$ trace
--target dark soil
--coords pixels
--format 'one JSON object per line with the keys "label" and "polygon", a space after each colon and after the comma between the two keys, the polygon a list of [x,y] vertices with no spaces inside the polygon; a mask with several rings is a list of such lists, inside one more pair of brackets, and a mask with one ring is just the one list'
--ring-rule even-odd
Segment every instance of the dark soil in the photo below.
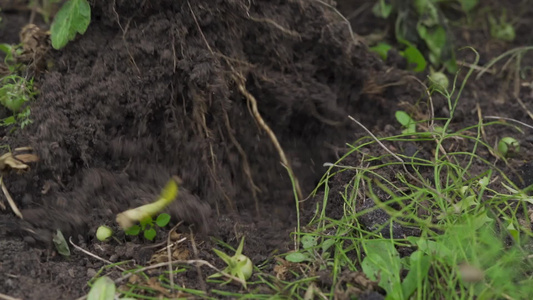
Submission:
{"label": "dark soil", "polygon": [[[156,249],[141,238],[118,236],[123,243],[102,244],[93,237],[97,227],[105,223],[115,228],[116,213],[154,200],[168,179],[175,174],[183,181],[178,199],[168,208],[173,224],[184,221],[179,231],[189,235],[188,225],[192,228],[199,248],[196,257],[214,262],[212,236],[236,247],[242,235],[246,237],[245,250],[255,263],[260,263],[274,252],[289,251],[292,242],[289,236],[295,225],[294,195],[289,176],[271,139],[253,115],[247,92],[256,99],[259,113],[282,145],[305,196],[313,190],[324,172],[323,162],[336,160],[345,150],[345,145],[365,133],[346,117],[352,115],[378,135],[386,135],[395,111],[404,103],[414,104],[422,94],[421,86],[405,79],[406,73],[386,65],[369,52],[360,36],[352,37],[346,23],[331,9],[316,1],[171,1],[95,1],[92,5],[92,21],[87,32],[61,50],[51,52],[52,67],[37,79],[41,94],[31,106],[33,125],[6,135],[3,142],[13,147],[32,146],[41,161],[23,175],[10,174],[4,181],[25,217],[20,221],[9,211],[0,212],[0,293],[27,299],[74,299],[88,292],[87,281],[105,264],[74,249],[68,259],[55,254],[52,239],[57,230],[83,248],[114,262],[133,259],[140,265],[148,263]],[[476,103],[480,103],[483,113],[527,120],[527,116],[509,94],[500,90],[497,76],[484,76],[465,92],[460,108],[463,114],[454,125],[460,128],[477,123]],[[2,16],[7,27],[0,30],[0,42],[12,42],[30,13],[5,9]],[[351,20],[354,32],[368,34],[367,29],[380,23],[365,12]],[[203,279],[192,269],[177,280],[189,288],[202,288]],[[487,39],[480,30],[465,34],[458,44],[482,45]],[[505,44],[481,52],[483,58],[489,59],[516,45]],[[520,136],[526,161],[531,154],[531,138]],[[347,1],[338,1],[345,16],[354,11]],[[303,215],[308,217],[315,207],[312,199],[305,203]],[[337,179],[332,189],[342,189],[349,177]],[[533,97],[531,91],[524,88],[521,94],[525,103]],[[507,103],[501,105],[489,99],[500,94]],[[154,243],[166,241],[166,231],[161,231]],[[373,221],[387,216],[368,216],[368,227]],[[442,100],[436,111],[447,114]],[[399,82],[403,84],[377,89],[387,83]],[[517,34],[524,32],[527,24],[517,26]]]}

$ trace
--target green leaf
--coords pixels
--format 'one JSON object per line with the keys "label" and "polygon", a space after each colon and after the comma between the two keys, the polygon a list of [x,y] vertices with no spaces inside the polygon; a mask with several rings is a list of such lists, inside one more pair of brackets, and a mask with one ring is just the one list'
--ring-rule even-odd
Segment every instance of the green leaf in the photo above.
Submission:
{"label": "green leaf", "polygon": [[387,59],[389,50],[393,47],[392,46],[386,43],[381,42],[376,45],[377,46],[370,47],[370,51],[377,53],[381,58],[382,60],[386,61]]}
{"label": "green leaf", "polygon": [[109,277],[105,276],[97,279],[91,289],[87,297],[87,300],[113,300],[115,296],[116,287],[114,282]]}
{"label": "green leaf", "polygon": [[462,0],[460,1],[463,11],[468,12],[470,12],[478,4],[479,0]]}
{"label": "green leaf", "polygon": [[53,242],[55,246],[58,253],[64,256],[70,256],[70,250],[66,240],[65,239],[61,231],[58,229],[56,234],[53,238]]}
{"label": "green leaf", "polygon": [[398,110],[400,111],[396,111],[395,116],[397,120],[402,126],[406,130],[402,130],[404,134],[411,134],[416,133],[416,122],[404,111]]}
{"label": "green leaf", "polygon": [[51,39],[53,47],[58,50],[62,48],[70,41],[74,39],[77,33],[84,34],[87,29],[91,19],[91,9],[87,0],[68,0],[61,8],[55,16],[51,28]]}
{"label": "green leaf", "polygon": [[126,230],[125,233],[127,235],[138,235],[140,233],[141,229],[139,225],[135,225],[131,227]]}
{"label": "green leaf", "polygon": [[16,123],[16,120],[14,116],[10,116],[10,117],[5,118],[0,121],[0,126],[8,126]]}
{"label": "green leaf", "polygon": [[498,143],[498,149],[499,153],[505,157],[507,157],[511,154],[514,154],[520,151],[520,146],[519,142],[515,139],[511,137],[503,137]]}
{"label": "green leaf", "polygon": [[152,226],[153,225],[153,221],[151,217],[147,217],[145,218],[140,220],[140,223],[139,221],[142,230],[146,230],[144,229],[148,226]]}
{"label": "green leaf", "polygon": [[144,237],[152,242],[156,235],[156,230],[152,227],[144,231]]}
{"label": "green leaf", "polygon": [[322,244],[322,251],[325,252],[332,246],[335,245],[335,239],[329,239],[325,240]]}
{"label": "green leaf", "polygon": [[386,19],[389,17],[392,11],[393,7],[391,4],[387,4],[384,0],[380,0],[373,6],[372,10],[373,14],[378,17]]}
{"label": "green leaf", "polygon": [[492,37],[497,39],[510,42],[516,38],[516,33],[511,23],[507,23],[505,14],[501,16],[499,21],[494,18],[493,16],[489,16],[490,32]]}
{"label": "green leaf", "polygon": [[420,24],[416,27],[420,36],[426,43],[430,51],[433,55],[432,64],[436,65],[440,63],[442,55],[442,52],[446,45],[447,39],[446,32],[442,26],[433,26],[432,28],[428,28],[425,26]]}
{"label": "green leaf", "polygon": [[291,253],[284,258],[289,262],[298,263],[306,261],[310,261],[312,259],[306,254],[305,254],[298,252],[293,252],[295,253]]}
{"label": "green leaf", "polygon": [[399,110],[395,112],[395,116],[398,122],[402,125],[406,127],[412,122],[412,118],[404,111]]}
{"label": "green leaf", "polygon": [[170,221],[171,217],[170,215],[166,213],[161,213],[157,218],[155,222],[159,227],[163,227],[167,225]]}
{"label": "green leaf", "polygon": [[406,58],[407,62],[411,69],[415,72],[420,72],[424,71],[427,65],[427,61],[426,60],[420,51],[415,47],[411,45],[404,50],[404,51],[400,53],[402,56]]}
{"label": "green leaf", "polygon": [[388,240],[370,240],[365,242],[365,252],[367,256],[364,259],[361,265],[364,272],[370,280],[376,280],[379,278],[380,280],[378,285],[387,291],[387,299],[407,299],[403,295],[400,276],[401,266],[401,262],[399,255],[392,242]]}
{"label": "green leaf", "polygon": [[506,228],[509,233],[514,239],[515,241],[519,241],[520,235],[519,236],[519,231],[517,230],[512,222],[510,222],[508,226]]}
{"label": "green leaf", "polygon": [[309,249],[316,246],[317,245],[317,241],[315,237],[309,235],[305,235],[301,238],[301,242],[304,249]]}
{"label": "green leaf", "polygon": [[417,288],[421,287],[423,283],[423,279],[426,278],[428,272],[431,264],[429,256],[425,255],[420,251],[416,251],[411,254],[409,261],[410,261],[410,270],[405,278],[402,283],[403,296],[407,299],[412,295]]}
{"label": "green leaf", "polygon": [[223,252],[217,249],[213,248],[213,250],[217,256],[218,256],[228,265],[230,265],[232,261],[232,258],[230,256]]}

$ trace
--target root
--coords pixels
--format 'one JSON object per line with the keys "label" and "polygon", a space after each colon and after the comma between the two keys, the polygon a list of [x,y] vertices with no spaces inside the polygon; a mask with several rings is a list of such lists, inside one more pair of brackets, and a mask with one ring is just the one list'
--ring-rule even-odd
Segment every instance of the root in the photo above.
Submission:
{"label": "root", "polygon": [[[239,90],[247,100],[248,105],[251,105],[252,114],[255,120],[262,129],[267,133],[278,153],[282,163],[287,169],[291,178],[293,179],[297,196],[301,200],[303,196],[299,183],[285,154],[276,136],[260,115],[255,97],[246,90],[242,76],[237,72],[235,70],[230,62],[230,59],[222,55],[226,62],[233,72],[233,79],[237,84]],[[206,45],[206,46],[212,55],[217,56],[217,52],[215,52],[208,42],[204,34],[199,25],[198,21],[189,1],[187,2],[189,9],[196,24],[200,34]],[[258,202],[256,199],[256,188],[257,188],[253,182],[250,172],[246,172],[249,179],[256,204],[256,210],[259,210],[258,206]],[[230,134],[230,138],[244,158],[246,158],[244,151],[240,146],[233,135]],[[271,20],[265,19],[257,19],[257,20],[270,23],[286,33],[290,33],[287,30],[277,24]],[[247,159],[244,159],[243,168],[249,170]],[[229,120],[226,120],[226,126],[229,127]]]}
{"label": "root", "polygon": [[255,205],[256,213],[259,214],[259,202],[257,196],[257,192],[262,192],[255,184],[252,177],[248,159],[246,153],[240,144],[232,133],[232,130],[229,118],[226,112],[224,115],[226,128],[230,139],[233,144],[237,149],[241,156],[243,160],[243,168],[244,172],[248,179],[252,193]]}
{"label": "root", "polygon": [[254,96],[246,90],[243,81],[242,76],[238,76],[234,74],[234,79],[237,84],[239,90],[251,105],[252,110],[254,118],[260,126],[267,134],[271,140],[279,155],[282,163],[287,169],[292,179],[293,177],[296,192],[299,199],[303,199],[303,195],[298,181],[286,156],[284,151],[281,146],[276,136],[271,129],[266,123],[259,112],[257,105],[257,102]]}
{"label": "root", "polygon": [[[23,219],[23,217],[21,213],[16,204],[9,193],[6,186],[5,185],[3,180],[3,176],[1,177],[0,178],[0,185],[3,192],[7,200],[9,205],[14,213],[21,219]],[[3,205],[2,205],[2,206],[6,207]]]}
{"label": "root", "polygon": [[123,41],[129,56],[132,63],[140,76],[141,72],[134,59],[132,55],[125,37],[131,21],[131,19],[129,19],[124,30],[120,22],[120,17],[117,12],[115,8],[116,4],[116,0],[114,0],[113,3],[113,11],[115,15],[117,20],[116,21],[119,27],[123,33],[122,38]]}
{"label": "root", "polygon": [[295,38],[301,39],[301,37],[299,33],[295,31],[287,29],[277,23],[273,20],[268,18],[256,18],[249,15],[249,19],[256,22],[263,23],[267,23],[273,26],[278,29],[282,32],[290,36],[297,37]]}

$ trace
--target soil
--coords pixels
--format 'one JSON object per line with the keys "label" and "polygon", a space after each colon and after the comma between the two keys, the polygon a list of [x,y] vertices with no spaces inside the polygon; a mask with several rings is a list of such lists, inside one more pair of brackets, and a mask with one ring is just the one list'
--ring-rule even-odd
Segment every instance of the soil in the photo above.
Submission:
{"label": "soil", "polygon": [[[399,67],[402,59],[385,63],[368,51],[364,38],[373,29],[388,26],[365,10],[358,11],[367,1],[338,1],[340,11],[350,18],[352,30],[329,6],[317,1],[118,1],[95,0],[92,4],[92,20],[88,30],[61,50],[48,53],[49,68],[36,79],[40,94],[31,107],[32,124],[22,130],[4,133],[3,143],[13,148],[31,146],[40,159],[28,173],[5,175],[6,186],[22,211],[24,219],[19,221],[10,210],[0,212],[0,293],[25,299],[74,299],[88,293],[87,283],[105,263],[71,247],[71,256],[66,259],[55,252],[52,240],[58,230],[75,244],[113,262],[133,260],[140,266],[153,261],[157,243],[166,242],[168,230],[160,230],[154,243],[138,237],[118,236],[120,242],[100,243],[94,237],[97,226],[106,224],[117,230],[115,215],[127,209],[153,201],[171,176],[177,176],[182,180],[178,198],[166,211],[172,215],[170,227],[184,221],[177,231],[188,238],[186,259],[217,260],[212,251],[214,237],[236,247],[242,236],[246,237],[245,251],[257,265],[272,254],[290,251],[292,242],[289,235],[295,225],[294,194],[289,174],[281,162],[280,153],[262,124],[267,124],[281,146],[305,196],[315,188],[326,169],[322,163],[336,160],[346,151],[345,145],[366,133],[346,117],[350,114],[379,136],[391,134],[396,109],[414,106],[423,94],[423,88]],[[470,83],[462,98],[453,128],[462,128],[477,123],[476,103],[485,115],[497,115],[527,122],[528,117],[498,75],[487,75]],[[457,28],[457,44],[475,46],[485,61],[513,47],[532,44],[527,22],[516,24],[517,35],[529,37],[507,44],[492,42],[483,28]],[[14,43],[30,12],[3,8],[2,17],[8,26],[0,29],[0,42]],[[514,164],[531,159],[533,138],[530,133],[521,135],[504,126],[487,133],[492,142],[503,133],[519,138],[523,149]],[[208,289],[221,287],[205,283],[195,268],[191,268],[176,280],[188,288]],[[531,20],[533,9],[524,10],[518,0],[507,6],[521,13],[521,20]],[[343,189],[350,178],[347,172],[333,180],[332,191]],[[370,228],[388,218],[379,212],[362,220]],[[304,222],[314,213],[316,199],[310,198],[303,207]],[[434,108],[438,116],[447,116],[446,103],[437,97]],[[530,87],[521,87],[519,96],[527,104],[533,97]],[[417,234],[411,230],[399,227],[394,233],[400,236]],[[462,52],[457,59],[472,61],[472,55]],[[409,151],[408,145],[393,145],[399,151]],[[330,202],[342,204],[342,199],[333,197]],[[228,290],[238,292],[238,287],[229,285]],[[253,101],[258,105],[258,113],[253,112]],[[333,217],[340,212],[334,209],[328,213]],[[119,277],[119,271],[111,271],[110,276]],[[271,262],[264,271],[273,272]]]}

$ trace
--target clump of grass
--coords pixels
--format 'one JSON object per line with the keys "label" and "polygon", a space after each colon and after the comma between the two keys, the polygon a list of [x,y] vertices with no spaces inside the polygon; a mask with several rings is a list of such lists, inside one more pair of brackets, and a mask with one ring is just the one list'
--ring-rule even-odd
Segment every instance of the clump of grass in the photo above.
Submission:
{"label": "clump of grass", "polygon": [[[306,232],[297,232],[302,241],[313,240],[312,245],[285,256],[286,260],[306,265],[312,273],[325,268],[332,272],[333,282],[330,291],[321,291],[329,298],[338,292],[338,284],[345,272],[362,273],[370,280],[377,283],[387,293],[387,299],[438,299],[442,298],[489,299],[526,299],[533,291],[533,263],[528,255],[533,235],[529,227],[528,204],[533,204],[533,199],[515,185],[490,159],[479,154],[482,149],[487,153],[498,153],[483,137],[482,129],[501,123],[480,120],[465,129],[453,130],[451,123],[463,89],[472,73],[471,69],[460,86],[454,81],[451,90],[432,89],[448,99],[450,118],[428,120],[428,128],[440,126],[442,130],[422,132],[413,129],[411,117],[400,114],[399,122],[407,129],[401,135],[381,138],[363,137],[352,144],[350,152],[330,167],[316,191],[323,190],[325,198],[318,204],[315,216],[306,227]],[[328,181],[343,172],[353,172],[353,176],[341,194],[344,213],[340,218],[332,218],[326,213],[331,197]],[[433,156],[428,159],[383,151],[383,156],[375,149],[391,142],[412,142],[433,148]],[[391,218],[373,228],[367,228],[359,221],[365,214],[378,210],[384,211]],[[414,229],[420,234],[410,236],[395,236],[397,226]],[[361,158],[358,166],[348,166],[343,163],[351,154]],[[468,151],[456,151],[450,145],[459,140],[468,145]],[[361,210],[360,201],[372,201],[374,205]],[[327,249],[327,254],[322,253],[317,249]],[[391,178],[385,174],[396,174]],[[371,146],[374,151],[366,151]]]}

